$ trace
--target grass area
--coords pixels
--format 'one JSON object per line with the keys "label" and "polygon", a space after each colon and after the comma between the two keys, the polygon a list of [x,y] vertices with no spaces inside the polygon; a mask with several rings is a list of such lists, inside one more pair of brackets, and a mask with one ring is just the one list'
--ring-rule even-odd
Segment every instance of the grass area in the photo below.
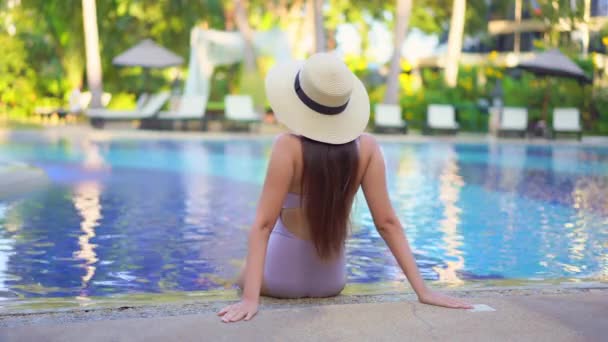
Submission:
{"label": "grass area", "polygon": [[225,105],[224,107],[224,102],[216,101],[209,101],[207,105],[207,110],[222,111],[224,111]]}

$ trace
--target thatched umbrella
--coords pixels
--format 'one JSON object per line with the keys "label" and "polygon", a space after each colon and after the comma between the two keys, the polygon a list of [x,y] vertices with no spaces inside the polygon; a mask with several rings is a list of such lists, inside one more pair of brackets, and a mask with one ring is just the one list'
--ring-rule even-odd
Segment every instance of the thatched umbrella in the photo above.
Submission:
{"label": "thatched umbrella", "polygon": [[552,76],[575,79],[583,83],[590,83],[591,80],[580,67],[557,49],[555,49],[538,54],[535,58],[521,62],[516,67],[533,73],[540,76]]}
{"label": "thatched umbrella", "polygon": [[[591,83],[592,79],[586,75],[584,71],[575,63],[557,49],[553,49],[539,54],[532,59],[521,62],[517,65],[517,68],[533,73],[538,76],[545,77],[551,76],[556,77],[574,79],[578,81],[582,84]],[[547,83],[542,112],[543,120],[546,120],[551,88],[549,82]]]}
{"label": "thatched umbrella", "polygon": [[180,65],[183,63],[183,58],[169,50],[161,46],[160,46],[150,39],[145,39],[114,58],[112,62],[114,65],[125,66],[132,66],[144,68],[144,84],[147,84],[149,69],[154,68],[163,68]]}

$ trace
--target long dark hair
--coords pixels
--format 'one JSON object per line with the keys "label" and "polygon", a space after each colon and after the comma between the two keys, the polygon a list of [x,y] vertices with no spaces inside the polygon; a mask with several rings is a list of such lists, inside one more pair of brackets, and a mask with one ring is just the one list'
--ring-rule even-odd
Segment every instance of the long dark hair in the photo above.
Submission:
{"label": "long dark hair", "polygon": [[333,145],[319,142],[302,137],[303,165],[301,189],[304,214],[309,225],[312,239],[318,254],[323,259],[327,259],[341,252],[347,235],[350,212],[357,185],[356,181],[359,162],[358,148],[356,141],[340,145]]}

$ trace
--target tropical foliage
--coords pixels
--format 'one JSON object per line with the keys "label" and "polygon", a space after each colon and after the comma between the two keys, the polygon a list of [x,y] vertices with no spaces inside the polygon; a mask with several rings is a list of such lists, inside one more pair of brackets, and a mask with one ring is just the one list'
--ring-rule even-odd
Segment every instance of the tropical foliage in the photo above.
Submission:
{"label": "tropical foliage", "polygon": [[[374,65],[365,52],[370,48],[369,35],[375,25],[383,25],[392,33],[399,19],[396,15],[399,1],[363,0],[323,0],[321,20],[314,20],[314,0],[155,0],[105,0],[96,2],[104,89],[114,95],[111,106],[118,107],[132,103],[143,86],[142,70],[135,68],[121,68],[112,65],[112,58],[144,38],[150,38],[187,59],[190,47],[190,30],[197,25],[220,30],[264,30],[279,28],[286,32],[294,43],[292,54],[301,58],[310,53],[313,45],[307,43],[306,37],[313,34],[315,25],[321,22],[326,49],[335,49],[338,26],[351,23],[361,36],[361,55],[346,55],[346,63],[366,82],[373,104],[385,99],[389,65]],[[85,83],[86,76],[82,13],[82,0],[0,0],[0,46],[4,47],[0,60],[0,115],[23,116],[33,113],[35,107],[64,105],[71,90]],[[428,68],[416,69],[404,60],[399,61],[393,73],[398,73],[398,102],[403,108],[404,115],[414,127],[422,125],[427,103],[451,103],[457,106],[462,126],[465,130],[484,130],[487,119],[484,103],[489,102],[497,79],[502,80],[505,103],[530,107],[533,118],[538,116],[540,105],[547,88],[551,86],[550,106],[573,105],[581,108],[588,129],[608,134],[608,90],[581,86],[577,83],[565,80],[554,80],[549,84],[525,73],[515,75],[494,65],[491,57],[484,65],[460,67],[455,88],[446,88],[442,71]],[[453,0],[412,0],[407,29],[417,28],[423,32],[437,34],[445,41],[449,29]],[[244,72],[244,65],[218,67],[215,72],[210,101],[220,101],[226,93],[236,91],[259,91],[260,70],[265,70],[270,61],[257,59],[255,72]],[[490,10],[509,13],[515,1],[470,1],[466,2],[465,34],[487,41],[487,19],[491,17]],[[539,1],[535,8],[526,8],[535,18],[551,24],[565,16],[572,22],[580,22],[583,14],[570,9],[570,1]],[[147,88],[156,89],[170,86],[172,73],[167,70],[152,72],[147,82]],[[565,41],[550,39],[539,43],[538,48],[565,47],[571,58],[577,55]],[[589,59],[578,61],[591,74],[599,74]],[[243,4],[246,22],[239,22],[238,2]]]}

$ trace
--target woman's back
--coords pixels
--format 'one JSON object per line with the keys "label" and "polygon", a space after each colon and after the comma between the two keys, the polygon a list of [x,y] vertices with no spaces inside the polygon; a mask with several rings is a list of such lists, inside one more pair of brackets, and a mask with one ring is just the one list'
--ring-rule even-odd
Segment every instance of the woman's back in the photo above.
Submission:
{"label": "woman's back", "polygon": [[[277,138],[277,144],[285,144],[289,153],[289,157],[293,162],[294,165],[291,177],[292,181],[289,187],[289,192],[285,207],[281,213],[281,219],[288,230],[296,236],[305,240],[312,240],[312,235],[311,228],[305,214],[303,205],[293,205],[293,202],[303,204],[304,200],[302,193],[302,187],[304,167],[303,145],[302,138],[291,134],[283,134]],[[354,186],[356,191],[360,186],[366,167],[369,163],[373,147],[376,143],[371,136],[364,134],[356,141],[358,157],[358,164]],[[348,200],[352,203],[353,192]],[[311,165],[307,167],[314,167],[318,165]],[[317,186],[314,183],[309,186]],[[327,148],[333,148],[331,145]]]}

